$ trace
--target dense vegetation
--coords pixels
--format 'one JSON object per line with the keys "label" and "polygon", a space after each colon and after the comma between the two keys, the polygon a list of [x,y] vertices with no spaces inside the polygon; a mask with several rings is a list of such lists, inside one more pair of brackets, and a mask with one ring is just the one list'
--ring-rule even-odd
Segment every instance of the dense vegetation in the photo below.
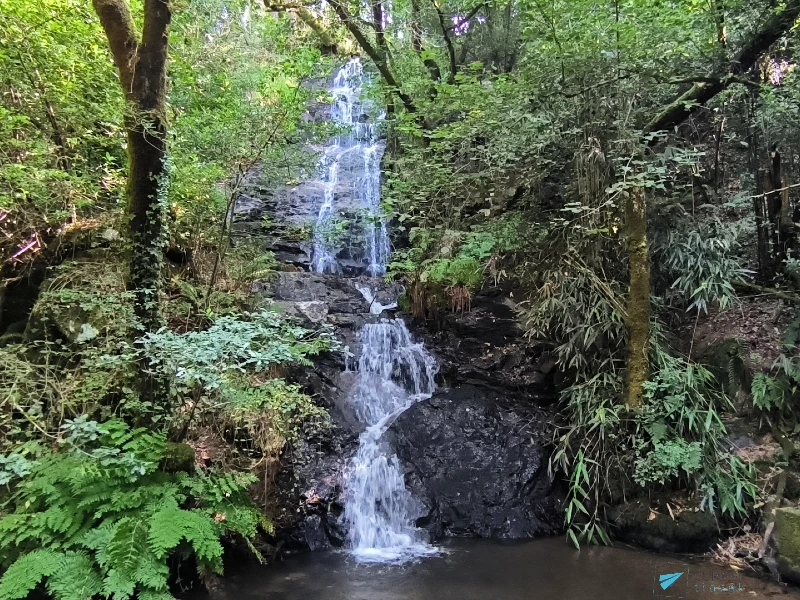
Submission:
{"label": "dense vegetation", "polygon": [[[309,84],[353,53],[363,54],[377,74],[371,93],[387,106],[384,206],[396,236],[389,275],[407,286],[402,307],[420,320],[469,310],[474,296],[490,286],[510,292],[531,344],[545,347],[559,364],[560,427],[550,466],[567,484],[566,530],[573,543],[608,541],[603,508],[632,494],[683,493],[686,505],[715,513],[726,527],[758,523],[756,508],[781,502],[797,435],[798,323],[790,319],[775,360],[751,355],[741,340],[725,346],[721,362],[695,351],[694,332],[752,292],[793,312],[800,299],[794,211],[800,152],[800,81],[794,64],[800,1],[682,0],[671,2],[566,0],[344,2],[181,0],[0,0],[0,246],[3,283],[0,324],[0,600],[23,598],[36,587],[59,599],[169,597],[176,565],[191,558],[201,573],[222,572],[222,542],[271,531],[269,506],[253,499],[251,483],[265,480],[285,445],[309,430],[329,427],[327,414],[285,374],[320,353],[339,349],[329,331],[303,329],[250,293],[250,284],[280,267],[257,246],[229,244],[231,216],[249,172],[274,186],[315,166],[305,147],[325,131],[303,115],[319,89]],[[755,422],[782,447],[777,467],[758,470],[723,443],[736,415]],[[225,460],[203,467],[191,443],[212,430],[231,443]],[[245,432],[251,448],[238,453],[232,432]]]}

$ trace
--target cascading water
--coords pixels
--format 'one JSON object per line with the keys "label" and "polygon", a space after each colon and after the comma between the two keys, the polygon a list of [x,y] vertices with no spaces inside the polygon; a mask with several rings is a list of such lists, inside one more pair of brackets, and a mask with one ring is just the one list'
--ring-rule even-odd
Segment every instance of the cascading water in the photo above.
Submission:
{"label": "cascading water", "polygon": [[436,550],[420,539],[419,532],[413,525],[412,517],[415,501],[406,489],[397,457],[389,451],[382,437],[395,418],[417,401],[430,397],[434,390],[435,362],[422,345],[413,341],[404,322],[399,319],[384,319],[377,323],[365,324],[360,333],[361,351],[355,385],[349,398],[358,418],[368,426],[360,436],[358,449],[352,461],[345,483],[346,492],[344,516],[349,525],[349,544],[354,557],[361,562],[402,562],[421,556],[436,554]]}
{"label": "cascading water", "polygon": [[[352,195],[356,202],[354,207],[362,213],[364,223],[360,237],[364,247],[358,249],[356,259],[362,263],[365,271],[372,276],[385,274],[385,266],[390,250],[386,226],[380,206],[381,161],[385,146],[384,141],[379,138],[375,123],[383,118],[383,114],[377,114],[369,102],[361,99],[363,88],[368,79],[358,58],[353,58],[337,72],[330,93],[334,99],[330,120],[343,127],[345,132],[335,137],[325,149],[319,161],[319,169],[324,187],[324,193],[314,229],[311,269],[316,272],[341,273],[342,269],[337,257],[341,249],[337,237],[337,219],[343,207],[336,207],[337,197]],[[344,170],[357,171],[355,179],[344,177]],[[350,184],[353,189],[341,189]],[[374,120],[369,117],[372,111]]]}
{"label": "cascading water", "polygon": [[[383,319],[378,322],[365,324],[360,333],[361,350],[354,386],[349,398],[357,416],[366,426],[345,478],[345,519],[348,525],[349,548],[356,559],[363,562],[401,562],[420,556],[435,554],[437,550],[420,539],[420,531],[413,526],[414,500],[406,488],[398,461],[382,437],[395,418],[415,402],[430,396],[434,390],[435,362],[422,345],[413,341],[404,322],[399,319]],[[320,159],[319,170],[323,186],[322,198],[314,230],[311,270],[344,275],[342,256],[357,264],[356,272],[377,276],[385,274],[390,250],[386,224],[380,207],[381,161],[385,145],[374,124],[382,118],[367,101],[361,99],[363,88],[368,79],[359,60],[355,57],[339,70],[330,89],[333,100],[330,119],[343,127],[344,132],[331,140]],[[337,239],[338,222],[349,216],[348,210],[357,213],[360,227],[347,223],[348,252],[343,252],[342,241]],[[367,285],[357,285],[375,315],[396,306],[396,302],[385,305],[376,301],[373,290]]]}

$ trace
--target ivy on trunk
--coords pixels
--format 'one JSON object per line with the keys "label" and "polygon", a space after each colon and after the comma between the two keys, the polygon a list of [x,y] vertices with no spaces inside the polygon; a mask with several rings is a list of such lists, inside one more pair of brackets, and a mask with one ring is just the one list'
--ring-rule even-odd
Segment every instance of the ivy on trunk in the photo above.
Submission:
{"label": "ivy on trunk", "polygon": [[135,333],[141,334],[158,329],[164,323],[159,304],[160,281],[166,225],[161,189],[166,179],[166,73],[168,42],[168,27],[171,20],[171,10],[168,0],[144,0],[144,21],[141,39],[138,38],[128,4],[125,0],[92,0],[107,37],[127,102],[126,127],[129,163],[127,190],[130,235],[132,244],[128,289],[133,292],[136,318]]}

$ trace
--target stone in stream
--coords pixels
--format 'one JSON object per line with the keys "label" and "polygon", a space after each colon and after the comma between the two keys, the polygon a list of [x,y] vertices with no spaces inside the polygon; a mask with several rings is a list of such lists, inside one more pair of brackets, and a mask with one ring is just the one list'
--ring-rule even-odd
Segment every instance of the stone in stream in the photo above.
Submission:
{"label": "stone in stream", "polygon": [[681,512],[673,517],[665,512],[652,513],[649,499],[639,499],[625,503],[610,510],[608,516],[612,526],[612,531],[618,539],[645,548],[661,552],[691,553],[709,551],[719,538],[719,529],[714,514],[703,511],[687,511]]}

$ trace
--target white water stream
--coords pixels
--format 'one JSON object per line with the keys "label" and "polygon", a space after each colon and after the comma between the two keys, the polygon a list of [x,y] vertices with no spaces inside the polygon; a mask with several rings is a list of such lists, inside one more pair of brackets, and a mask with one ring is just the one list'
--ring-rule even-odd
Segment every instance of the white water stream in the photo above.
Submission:
{"label": "white water stream", "polygon": [[[363,88],[368,79],[358,58],[353,58],[338,71],[329,91],[334,100],[331,108],[330,121],[343,127],[343,133],[334,137],[324,150],[319,161],[319,168],[324,188],[324,194],[314,228],[311,271],[328,273],[342,273],[337,256],[341,251],[339,235],[343,208],[358,209],[363,223],[363,247],[358,258],[363,262],[367,273],[374,276],[385,274],[390,248],[386,225],[380,206],[381,164],[385,143],[379,136],[376,125],[384,116],[376,112],[369,101],[362,99]],[[351,196],[357,200],[357,207],[338,207],[337,200],[341,195]],[[343,169],[352,169],[354,177],[343,177]],[[343,185],[352,185],[352,189],[342,190]]]}
{"label": "white water stream", "polygon": [[[436,554],[436,550],[422,539],[424,533],[414,527],[415,501],[407,490],[398,460],[382,437],[395,418],[417,401],[430,397],[434,390],[435,361],[420,343],[414,342],[404,322],[399,318],[364,324],[359,334],[361,349],[354,386],[348,399],[357,416],[366,426],[345,477],[344,514],[348,529],[348,549],[359,562],[402,562],[421,556]],[[331,140],[320,160],[320,171],[324,186],[324,194],[314,229],[312,271],[342,275],[344,271],[338,259],[342,243],[333,233],[340,231],[344,210],[355,208],[336,206],[340,197],[354,197],[363,225],[360,229],[352,229],[352,223],[347,223],[350,247],[360,249],[356,254],[367,274],[377,276],[384,275],[390,252],[389,239],[380,204],[381,178],[381,159],[385,147],[369,114],[375,114],[373,107],[361,98],[364,85],[368,79],[359,60],[355,57],[337,72],[330,92],[334,100],[330,119],[345,127],[345,132]],[[374,292],[368,285],[358,284],[357,288],[370,304],[370,313],[377,314],[396,306],[396,302],[384,305],[376,301]],[[353,189],[342,189],[346,181]]]}
{"label": "white water stream", "polygon": [[396,417],[416,402],[430,397],[434,390],[435,362],[421,343],[414,343],[404,322],[399,319],[384,319],[377,323],[365,324],[360,333],[361,351],[355,385],[350,400],[359,419],[368,426],[359,438],[359,446],[346,477],[345,518],[349,526],[348,539],[351,550],[356,559],[363,562],[401,562],[421,556],[435,554],[436,550],[421,539],[421,532],[413,526],[415,502],[406,488],[398,460],[383,440],[383,435]]}

